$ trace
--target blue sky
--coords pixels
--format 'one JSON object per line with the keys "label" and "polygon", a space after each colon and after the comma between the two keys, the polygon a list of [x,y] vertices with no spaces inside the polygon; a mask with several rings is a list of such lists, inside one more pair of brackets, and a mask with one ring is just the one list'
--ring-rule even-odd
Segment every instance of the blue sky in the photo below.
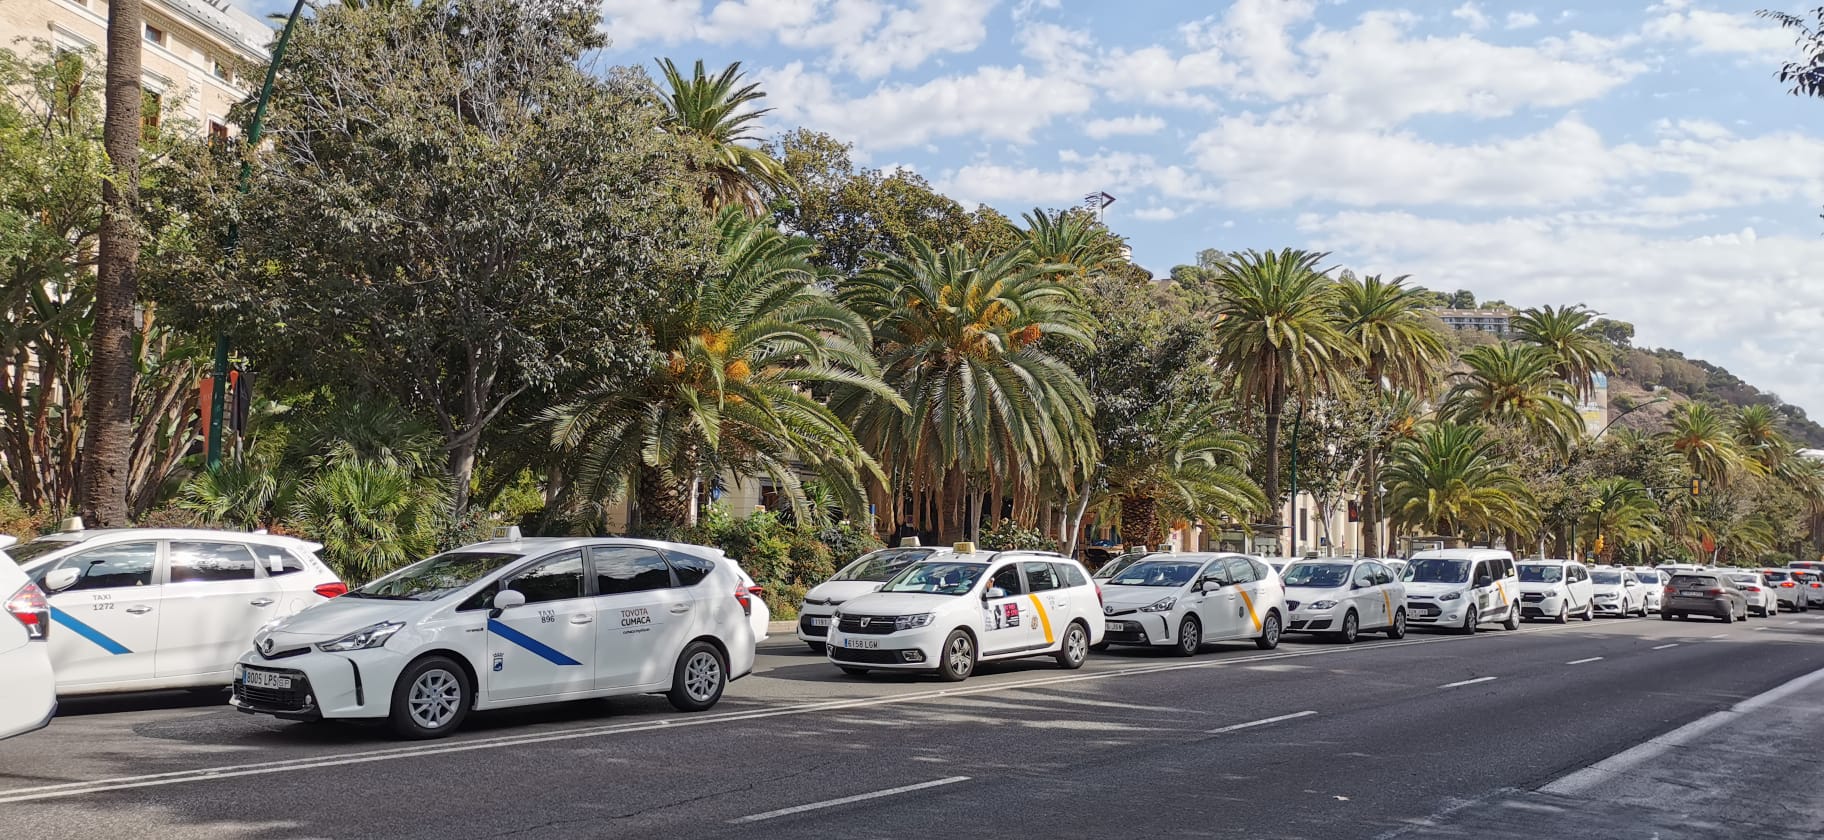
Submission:
{"label": "blue sky", "polygon": [[650,65],[653,56],[743,63],[769,93],[768,131],[807,126],[851,142],[867,166],[912,168],[964,203],[985,202],[1009,214],[1076,203],[1093,190],[1117,196],[1106,220],[1157,275],[1207,249],[1303,247],[1332,251],[1334,264],[1362,272],[1405,274],[1434,289],[1465,288],[1518,305],[1582,303],[1638,326],[1638,344],[1678,347],[1824,417],[1824,285],[1815,277],[1824,260],[1824,101],[1794,99],[1771,77],[1780,62],[1797,56],[1791,38],[1752,16],[1757,2],[1386,2],[1382,0],[1237,0],[1231,3],[1072,0],[603,0],[609,62]]}

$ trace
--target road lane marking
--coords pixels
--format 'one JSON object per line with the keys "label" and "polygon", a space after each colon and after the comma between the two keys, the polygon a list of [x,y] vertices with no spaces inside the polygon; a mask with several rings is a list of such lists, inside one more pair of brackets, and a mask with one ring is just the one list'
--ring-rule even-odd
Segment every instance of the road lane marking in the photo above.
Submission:
{"label": "road lane marking", "polygon": [[1752,629],[1754,631],[1765,631],[1771,629],[1766,627],[1757,627]]}
{"label": "road lane marking", "polygon": [[1651,650],[1662,650],[1679,646],[1679,643],[1672,643],[1668,644],[1652,647]]}
{"label": "road lane marking", "polygon": [[729,824],[744,824],[758,822],[775,818],[922,790],[958,783],[971,780],[969,776],[957,776],[947,778],[819,802],[779,809],[729,820]]}
{"label": "road lane marking", "polygon": [[1254,721],[1222,727],[1206,731],[1206,734],[1220,734],[1242,730],[1314,715],[1318,712],[1311,710],[1282,715]]}
{"label": "road lane marking", "polygon": [[1589,663],[1603,660],[1605,658],[1601,656],[1591,657],[1572,661],[1565,663],[1568,665],[1576,665]]}
{"label": "road lane marking", "polygon": [[1492,681],[1496,680],[1498,677],[1488,676],[1450,683],[1440,686],[1439,689],[1448,689]]}
{"label": "road lane marking", "polygon": [[1719,634],[1708,637],[1711,639],[1723,639],[1728,638],[1728,634]]}
{"label": "road lane marking", "polygon": [[1498,640],[1529,634],[1573,631],[1571,626],[1544,626],[1500,633],[1482,633],[1466,636],[1441,636],[1287,652],[1277,651],[1233,658],[1128,668],[995,683],[978,687],[934,690],[909,694],[804,703],[796,705],[562,729],[531,733],[392,748],[332,756],[317,756],[72,782],[22,788],[0,789],[0,804],[61,798],[119,790],[323,768],[634,733],[664,729],[933,701],[974,695],[1125,677],[1199,669],[1242,666],[1265,661],[1335,655],[1354,655],[1413,646]]}

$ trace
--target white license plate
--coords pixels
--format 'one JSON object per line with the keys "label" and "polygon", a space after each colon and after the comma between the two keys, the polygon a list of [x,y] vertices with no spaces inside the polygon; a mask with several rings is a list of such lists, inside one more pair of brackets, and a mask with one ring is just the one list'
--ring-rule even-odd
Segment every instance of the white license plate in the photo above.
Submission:
{"label": "white license plate", "polygon": [[879,649],[879,641],[875,640],[867,640],[861,639],[845,638],[843,641],[843,647],[853,649]]}
{"label": "white license plate", "polygon": [[831,625],[831,620],[827,617],[810,617],[810,625],[814,627],[827,627]]}
{"label": "white license plate", "polygon": [[243,684],[252,687],[274,689],[291,689],[293,681],[291,676],[254,670],[246,670],[243,675]]}
{"label": "white license plate", "polygon": [[1685,597],[1703,597],[1704,593],[1700,591],[1680,591],[1678,595]]}

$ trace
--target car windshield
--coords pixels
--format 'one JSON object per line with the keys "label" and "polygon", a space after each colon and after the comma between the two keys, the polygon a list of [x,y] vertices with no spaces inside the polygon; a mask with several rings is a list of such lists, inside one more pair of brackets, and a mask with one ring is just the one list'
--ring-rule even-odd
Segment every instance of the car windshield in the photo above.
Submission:
{"label": "car windshield", "polygon": [[934,554],[934,549],[898,548],[877,551],[865,555],[830,579],[836,581],[884,582],[890,579],[909,564],[926,558]]}
{"label": "car windshield", "polygon": [[1718,587],[1718,580],[1712,577],[1684,574],[1679,574],[1672,577],[1669,585],[1676,588],[1688,588],[1693,589]]}
{"label": "car windshield", "polygon": [[435,556],[352,590],[342,597],[390,600],[434,601],[463,589],[482,578],[526,556],[516,553],[480,552],[456,551]]}
{"label": "car windshield", "polygon": [[1103,580],[1110,579],[1139,560],[1146,555],[1139,553],[1133,553],[1118,556],[1106,562],[1093,573],[1092,577]]}
{"label": "car windshield", "polygon": [[950,595],[964,595],[971,590],[986,568],[986,564],[953,562],[923,562],[911,565],[903,569],[881,588],[880,592],[924,593]]}
{"label": "car windshield", "polygon": [[1517,567],[1519,581],[1523,583],[1556,583],[1562,579],[1563,571],[1560,566],[1541,564],[1521,564]]}
{"label": "car windshield", "polygon": [[77,544],[69,541],[59,540],[38,539],[12,546],[0,552],[14,560],[16,564],[23,566],[28,565],[33,561],[47,554]]}
{"label": "car windshield", "polygon": [[1289,587],[1307,587],[1328,589],[1342,587],[1348,582],[1351,566],[1345,564],[1329,563],[1297,563],[1288,567],[1284,576],[1284,584]]}
{"label": "car windshield", "polygon": [[1731,580],[1739,584],[1758,585],[1759,582],[1754,575],[1742,574],[1728,576]]}
{"label": "car windshield", "polygon": [[1621,572],[1612,571],[1594,570],[1590,574],[1593,583],[1601,585],[1620,585],[1623,581]]}
{"label": "car windshield", "polygon": [[1441,558],[1423,558],[1413,560],[1405,575],[1406,581],[1421,583],[1467,583],[1471,564],[1469,560]]}
{"label": "car windshield", "polygon": [[1121,571],[1110,581],[1110,585],[1160,587],[1176,587],[1186,585],[1192,581],[1203,566],[1201,562],[1173,561],[1145,561],[1136,563]]}
{"label": "car windshield", "polygon": [[1646,584],[1657,584],[1661,582],[1661,578],[1659,573],[1655,571],[1636,571],[1636,575],[1640,581]]}

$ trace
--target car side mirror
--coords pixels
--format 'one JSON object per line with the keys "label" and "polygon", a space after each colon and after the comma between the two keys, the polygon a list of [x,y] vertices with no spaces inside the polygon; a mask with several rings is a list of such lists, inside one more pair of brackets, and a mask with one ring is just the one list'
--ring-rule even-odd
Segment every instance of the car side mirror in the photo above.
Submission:
{"label": "car side mirror", "polygon": [[983,597],[984,601],[1007,597],[1007,592],[1003,588],[997,587],[990,587],[984,591]]}
{"label": "car side mirror", "polygon": [[1368,578],[1360,578],[1355,581],[1354,588],[1359,589],[1363,589],[1368,588],[1374,585],[1373,579]]}
{"label": "car side mirror", "polygon": [[1484,576],[1477,579],[1476,585],[1479,587],[1484,587],[1492,585],[1493,581],[1492,577]]}
{"label": "car side mirror", "polygon": [[78,580],[81,574],[79,569],[71,568],[58,568],[47,574],[44,579],[44,588],[52,592],[62,591],[74,585]]}
{"label": "car side mirror", "polygon": [[492,600],[491,617],[498,617],[506,610],[514,607],[523,606],[526,602],[525,595],[521,592],[509,589],[503,589],[497,593]]}

